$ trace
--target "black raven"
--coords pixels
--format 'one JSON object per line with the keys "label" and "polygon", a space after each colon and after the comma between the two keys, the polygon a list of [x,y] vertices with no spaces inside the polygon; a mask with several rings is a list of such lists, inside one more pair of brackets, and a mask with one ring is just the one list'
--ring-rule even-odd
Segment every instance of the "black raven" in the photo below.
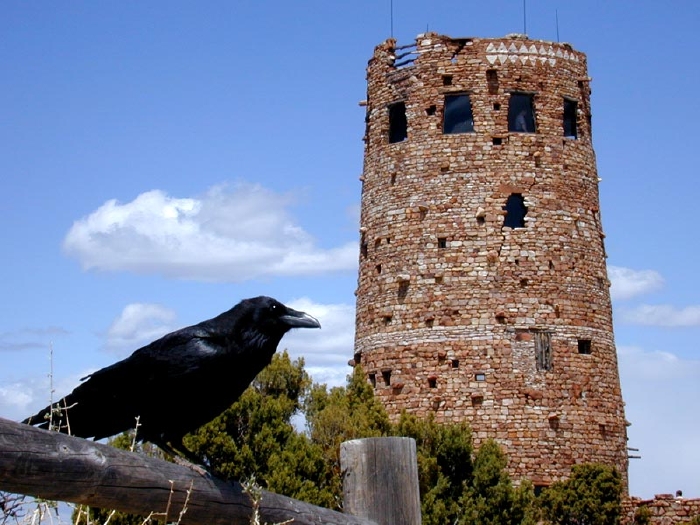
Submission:
{"label": "black raven", "polygon": [[[236,401],[260,371],[269,364],[284,334],[294,327],[321,328],[318,320],[307,314],[290,308],[271,298],[263,296],[244,300],[228,311],[214,318],[171,333],[135,351],[130,357],[82,378],[87,380],[54,405],[53,425],[61,431],[78,437],[101,439],[135,428],[138,416],[137,440],[151,442],[170,454],[178,452],[191,461],[197,461],[182,442],[183,436],[215,418]],[[49,427],[52,406],[48,406],[23,422],[45,428]]]}

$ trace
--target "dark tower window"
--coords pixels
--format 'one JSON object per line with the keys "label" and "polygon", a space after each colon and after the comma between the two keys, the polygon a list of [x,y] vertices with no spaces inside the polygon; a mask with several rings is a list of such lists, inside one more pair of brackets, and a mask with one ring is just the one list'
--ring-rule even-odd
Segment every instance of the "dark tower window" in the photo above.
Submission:
{"label": "dark tower window", "polygon": [[535,335],[535,349],[536,367],[537,371],[547,371],[552,369],[552,359],[551,336],[550,332],[537,332]]}
{"label": "dark tower window", "polygon": [[381,371],[382,377],[386,386],[390,386],[391,384],[391,370],[389,369],[382,369]]}
{"label": "dark tower window", "polygon": [[498,89],[499,85],[498,76],[497,70],[491,69],[486,71],[486,75],[488,90],[489,95],[494,95],[498,94]]}
{"label": "dark tower window", "polygon": [[512,132],[535,133],[535,120],[533,99],[533,95],[520,93],[512,93],[509,100],[508,117],[508,130]]}
{"label": "dark tower window", "polygon": [[564,137],[577,139],[577,103],[578,102],[564,98],[564,104],[563,119]]}
{"label": "dark tower window", "polygon": [[389,106],[389,142],[392,143],[401,142],[407,139],[407,129],[406,108],[404,102],[397,102]]}
{"label": "dark tower window", "polygon": [[578,353],[581,354],[591,354],[591,340],[589,339],[579,339],[578,342]]}
{"label": "dark tower window", "polygon": [[506,204],[503,209],[506,211],[503,227],[520,228],[526,227],[524,219],[528,210],[524,203],[524,199],[522,194],[511,194],[507,199]]}
{"label": "dark tower window", "polygon": [[458,95],[447,95],[445,98],[444,112],[443,133],[447,134],[466,133],[474,131],[472,108],[469,95],[463,94]]}

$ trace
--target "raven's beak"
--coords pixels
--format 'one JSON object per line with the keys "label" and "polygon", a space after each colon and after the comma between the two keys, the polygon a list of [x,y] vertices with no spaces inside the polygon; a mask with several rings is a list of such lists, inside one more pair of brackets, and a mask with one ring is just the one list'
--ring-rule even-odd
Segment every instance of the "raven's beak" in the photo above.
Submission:
{"label": "raven's beak", "polygon": [[318,320],[312,316],[304,312],[295,310],[291,308],[287,307],[287,313],[279,318],[279,319],[292,328],[298,327],[311,328],[322,328]]}

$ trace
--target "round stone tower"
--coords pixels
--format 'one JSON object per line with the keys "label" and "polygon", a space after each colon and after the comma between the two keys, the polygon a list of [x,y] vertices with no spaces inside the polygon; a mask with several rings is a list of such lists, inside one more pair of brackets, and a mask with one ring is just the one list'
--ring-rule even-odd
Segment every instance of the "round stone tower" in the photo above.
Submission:
{"label": "round stone tower", "polygon": [[533,40],[517,34],[498,39],[454,38],[426,32],[409,46],[398,46],[392,38],[377,47],[367,69],[366,128],[361,210],[361,245],[354,363],[361,363],[377,395],[395,420],[403,410],[423,417],[432,413],[438,422],[469,421],[477,445],[487,438],[495,438],[508,452],[510,475],[542,485],[567,477],[573,464],[595,461],[617,467],[627,485],[626,425],[613,335],[611,307],[599,207],[598,180],[591,136],[590,87],[585,55],[564,44]]}

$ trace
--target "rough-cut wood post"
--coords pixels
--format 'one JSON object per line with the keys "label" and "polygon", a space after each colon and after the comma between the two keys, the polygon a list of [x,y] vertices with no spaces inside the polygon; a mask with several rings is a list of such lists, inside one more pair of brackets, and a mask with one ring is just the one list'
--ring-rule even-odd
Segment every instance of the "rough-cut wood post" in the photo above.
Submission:
{"label": "rough-cut wood post", "polygon": [[[250,498],[244,493],[239,483],[228,482],[198,473],[189,468],[86,440],[39,429],[0,418],[0,490],[144,515],[169,511],[168,521],[176,521],[190,490],[186,512],[181,520],[182,524],[242,525],[249,524],[252,508]],[[274,523],[292,519],[294,524],[376,525],[369,521],[312,505],[262,490],[259,512],[263,522]]]}
{"label": "rough-cut wood post", "polygon": [[381,525],[421,525],[421,514],[416,449],[415,439],[401,437],[384,437],[353,440],[342,443],[340,452],[341,466],[343,477],[344,513],[372,520]]}

